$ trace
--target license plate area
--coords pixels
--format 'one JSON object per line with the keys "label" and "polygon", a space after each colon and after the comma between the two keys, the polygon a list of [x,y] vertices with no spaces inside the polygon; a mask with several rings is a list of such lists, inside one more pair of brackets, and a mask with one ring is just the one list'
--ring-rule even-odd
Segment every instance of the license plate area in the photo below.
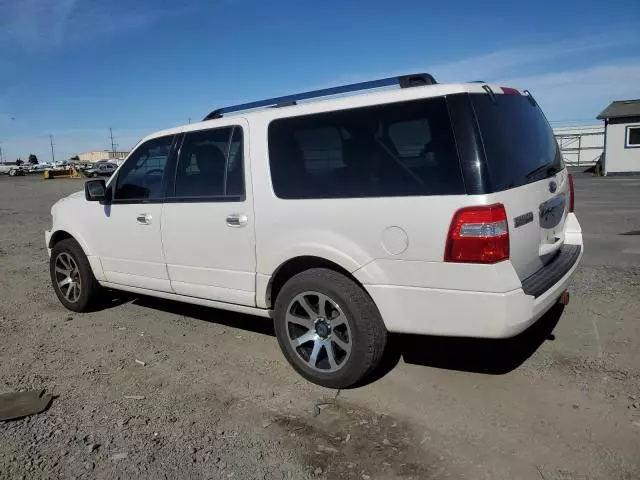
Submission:
{"label": "license plate area", "polygon": [[553,244],[557,242],[561,236],[563,225],[564,214],[566,207],[566,195],[559,195],[539,205],[539,217],[541,240],[541,244]]}

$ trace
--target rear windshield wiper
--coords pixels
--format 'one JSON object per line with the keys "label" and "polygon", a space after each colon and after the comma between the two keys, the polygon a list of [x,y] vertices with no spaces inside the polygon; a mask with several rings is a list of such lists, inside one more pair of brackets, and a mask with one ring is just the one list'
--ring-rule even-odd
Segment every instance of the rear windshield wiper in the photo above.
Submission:
{"label": "rear windshield wiper", "polygon": [[527,174],[525,178],[528,180],[544,171],[545,178],[558,172],[560,169],[553,165],[546,164],[538,167]]}

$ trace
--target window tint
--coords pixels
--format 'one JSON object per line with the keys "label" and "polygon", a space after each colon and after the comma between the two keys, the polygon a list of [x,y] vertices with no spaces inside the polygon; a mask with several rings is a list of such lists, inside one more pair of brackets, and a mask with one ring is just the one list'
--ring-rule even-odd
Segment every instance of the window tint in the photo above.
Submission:
{"label": "window tint", "polygon": [[475,94],[471,96],[482,136],[492,191],[501,191],[546,178],[560,171],[563,167],[560,151],[551,128],[539,107],[531,103],[527,97],[520,95],[496,95],[495,104],[487,94]]}
{"label": "window tint", "polygon": [[451,126],[444,98],[425,100],[354,109],[276,120],[269,125],[269,156],[274,191],[279,198],[330,198],[464,194],[464,187]]}
{"label": "window tint", "polygon": [[150,140],[139,146],[131,155],[122,167],[118,174],[114,195],[114,200],[131,201],[158,199],[164,198],[163,181],[165,167],[171,148],[174,136],[168,136]]}
{"label": "window tint", "polygon": [[640,126],[635,126],[633,127],[627,127],[627,141],[626,146],[633,147],[640,147]]}
{"label": "window tint", "polygon": [[245,198],[244,174],[243,142],[242,128],[235,126],[229,148],[226,187],[226,196]]}
{"label": "window tint", "polygon": [[175,186],[175,197],[180,198],[229,197],[244,195],[244,187],[242,149],[242,129],[238,127],[226,127],[186,133],[176,169]]}

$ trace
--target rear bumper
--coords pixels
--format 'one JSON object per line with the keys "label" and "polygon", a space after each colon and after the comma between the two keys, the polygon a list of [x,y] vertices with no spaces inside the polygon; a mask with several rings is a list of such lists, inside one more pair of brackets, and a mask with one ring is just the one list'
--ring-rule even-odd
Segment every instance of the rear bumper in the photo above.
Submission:
{"label": "rear bumper", "polygon": [[522,283],[522,288],[525,294],[534,296],[536,298],[542,296],[546,291],[554,286],[573,266],[577,262],[578,262],[582,252],[582,247],[579,245],[564,245],[550,263],[526,279]]}
{"label": "rear bumper", "polygon": [[380,285],[364,285],[377,305],[388,330],[392,332],[431,335],[488,338],[506,338],[511,337],[525,330],[540,318],[552,307],[567,288],[583,254],[581,245],[568,245],[567,248],[578,246],[577,250],[571,249],[573,257],[571,265],[560,276],[553,277],[553,283],[545,286],[545,290],[537,295],[527,294],[523,288],[501,293]]}

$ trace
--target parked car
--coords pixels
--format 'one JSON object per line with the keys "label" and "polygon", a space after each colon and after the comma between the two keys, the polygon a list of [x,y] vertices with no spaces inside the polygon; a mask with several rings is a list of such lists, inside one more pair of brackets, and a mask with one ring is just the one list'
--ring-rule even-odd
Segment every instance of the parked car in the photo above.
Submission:
{"label": "parked car", "polygon": [[8,169],[7,174],[10,176],[24,176],[27,172],[26,168],[21,165],[19,166],[13,165]]}
{"label": "parked car", "polygon": [[87,181],[84,190],[54,204],[52,227],[46,234],[53,288],[63,306],[77,312],[89,310],[103,287],[272,318],[280,347],[288,361],[303,377],[325,387],[344,388],[363,383],[380,364],[390,333],[495,338],[510,337],[528,328],[557,302],[568,302],[567,287],[582,255],[582,232],[574,211],[574,189],[552,131],[534,97],[526,91],[486,84],[437,84],[429,74],[418,74],[317,91],[215,110],[201,122],[150,134],[140,143],[110,180]]}
{"label": "parked car", "polygon": [[36,164],[34,165],[29,165],[27,169],[27,173],[31,174],[35,174],[44,172],[48,167],[44,164]]}
{"label": "parked car", "polygon": [[97,163],[91,168],[85,170],[84,173],[89,177],[109,177],[117,170],[117,165],[109,162],[105,162],[101,163]]}

